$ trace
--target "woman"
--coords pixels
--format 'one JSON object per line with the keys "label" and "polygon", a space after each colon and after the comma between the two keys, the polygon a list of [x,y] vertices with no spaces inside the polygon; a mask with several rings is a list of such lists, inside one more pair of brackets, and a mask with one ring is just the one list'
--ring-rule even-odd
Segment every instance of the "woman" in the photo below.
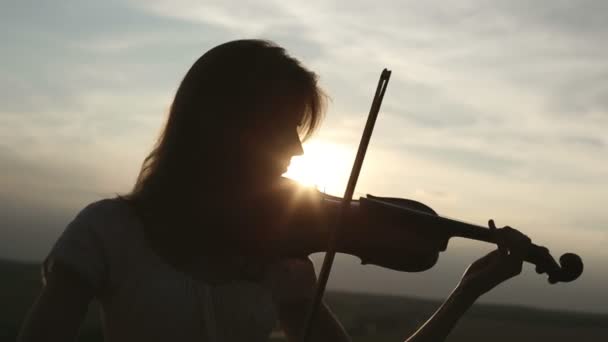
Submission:
{"label": "woman", "polygon": [[[295,341],[301,332],[316,281],[312,263],[301,252],[324,238],[328,221],[336,215],[337,204],[314,191],[300,189],[296,184],[281,177],[293,156],[303,154],[300,138],[311,135],[320,122],[324,107],[324,95],[317,85],[317,77],[274,43],[258,40],[238,40],[219,45],[203,55],[189,70],[176,93],[166,125],[152,152],[146,157],[133,191],[127,195],[95,202],[83,209],[68,226],[51,251],[43,265],[44,285],[22,328],[20,341],[74,340],[90,300],[97,299],[101,304],[104,335],[107,341],[265,341],[278,319],[289,340]],[[458,319],[475,299],[501,282],[520,273],[522,262],[515,251],[494,251],[473,264],[443,306],[408,340],[413,341],[437,341],[445,338]],[[393,245],[368,246],[378,248],[408,247],[403,254],[403,264],[410,271],[426,270],[434,265],[447,240],[424,232],[399,234]],[[313,341],[349,341],[347,333],[323,303],[313,334]],[[348,228],[364,230],[379,223],[370,223],[357,205],[353,205],[347,218]],[[507,228],[496,230],[501,239],[528,241],[525,236]],[[342,241],[346,250],[352,244],[366,241]],[[385,224],[385,232],[390,232],[390,224]]]}

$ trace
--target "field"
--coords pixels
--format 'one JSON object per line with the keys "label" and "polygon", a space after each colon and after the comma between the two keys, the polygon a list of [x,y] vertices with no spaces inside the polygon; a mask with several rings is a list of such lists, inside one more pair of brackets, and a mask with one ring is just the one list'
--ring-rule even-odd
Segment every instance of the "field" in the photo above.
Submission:
{"label": "field", "polygon": [[[608,315],[547,311],[521,307],[485,305],[476,305],[464,317],[447,340],[451,342],[462,341],[491,341],[495,342],[510,341],[550,341],[555,342],[575,340],[579,342],[608,341]],[[327,296],[328,303],[343,323],[355,341],[401,341],[425,321],[441,303],[435,301],[404,297],[381,296],[368,294],[337,292],[330,292]],[[14,341],[21,322],[40,287],[40,269],[35,265],[0,260],[0,341]],[[92,304],[82,329],[80,341],[102,341],[96,306]],[[273,341],[281,341],[279,337]]]}

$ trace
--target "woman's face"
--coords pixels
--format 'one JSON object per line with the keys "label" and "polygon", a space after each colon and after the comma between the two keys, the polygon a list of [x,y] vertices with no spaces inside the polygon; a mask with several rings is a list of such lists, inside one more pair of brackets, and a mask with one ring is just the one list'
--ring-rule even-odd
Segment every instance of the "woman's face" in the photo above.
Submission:
{"label": "woman's face", "polygon": [[283,105],[272,108],[273,112],[261,117],[271,118],[256,124],[248,138],[244,139],[244,144],[243,148],[246,153],[246,167],[248,172],[261,182],[268,181],[272,181],[278,179],[282,174],[286,172],[293,156],[302,155],[304,151],[301,142],[298,128],[303,116],[303,110],[298,106]]}

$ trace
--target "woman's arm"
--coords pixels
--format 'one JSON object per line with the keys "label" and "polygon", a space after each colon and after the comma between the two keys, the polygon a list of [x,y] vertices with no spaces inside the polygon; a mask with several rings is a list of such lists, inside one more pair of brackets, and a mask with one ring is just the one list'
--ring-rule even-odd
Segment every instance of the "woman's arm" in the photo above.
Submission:
{"label": "woman's arm", "polygon": [[455,326],[458,321],[472,305],[476,299],[475,296],[464,291],[458,286],[442,305],[415,333],[406,340],[408,342],[435,341],[444,341]]}
{"label": "woman's arm", "polygon": [[445,302],[442,305],[414,334],[407,339],[407,342],[436,341],[443,341],[449,334],[455,326],[458,321],[480,296],[487,292],[500,283],[520,273],[522,265],[521,259],[501,252],[497,250],[490,253],[484,257],[478,260],[469,267],[465,273],[461,281]]}
{"label": "woman's arm", "polygon": [[31,308],[23,323],[17,340],[21,342],[48,341],[72,341],[76,340],[82,322],[86,314],[90,302],[94,296],[92,288],[74,272],[60,265],[56,264],[48,275],[45,283],[38,297]]}
{"label": "woman's arm", "polygon": [[[308,259],[293,258],[295,259],[287,259],[272,265],[267,274],[267,280],[273,294],[273,298],[281,327],[289,341],[301,341],[306,322],[307,316],[312,305],[312,300],[317,280],[312,262]],[[310,341],[345,342],[351,341],[343,327],[324,301],[315,316],[315,322]]]}
{"label": "woman's arm", "polygon": [[[459,284],[449,297],[427,322],[416,331],[406,342],[437,341],[444,341],[458,321],[472,305],[476,299],[488,292],[501,283],[521,273],[523,260],[523,256],[531,241],[527,236],[509,227],[497,230],[492,219],[488,224],[497,236],[499,248],[474,262],[465,272]],[[511,248],[502,247],[506,245],[514,247]]]}

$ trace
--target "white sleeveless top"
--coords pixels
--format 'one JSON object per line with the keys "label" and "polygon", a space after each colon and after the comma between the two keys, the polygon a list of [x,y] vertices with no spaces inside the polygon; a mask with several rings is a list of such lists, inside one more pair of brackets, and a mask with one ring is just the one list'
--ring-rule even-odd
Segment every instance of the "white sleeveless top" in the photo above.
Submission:
{"label": "white sleeveless top", "polygon": [[104,336],[105,341],[164,341],[267,341],[276,321],[276,315],[269,288],[261,283],[243,280],[211,286],[194,275],[187,275],[175,270],[154,253],[145,242],[142,223],[125,201],[115,198],[95,202],[83,209],[67,227],[53,247],[43,266],[43,274],[51,272],[53,261],[59,261],[69,266],[96,287],[100,304]]}

